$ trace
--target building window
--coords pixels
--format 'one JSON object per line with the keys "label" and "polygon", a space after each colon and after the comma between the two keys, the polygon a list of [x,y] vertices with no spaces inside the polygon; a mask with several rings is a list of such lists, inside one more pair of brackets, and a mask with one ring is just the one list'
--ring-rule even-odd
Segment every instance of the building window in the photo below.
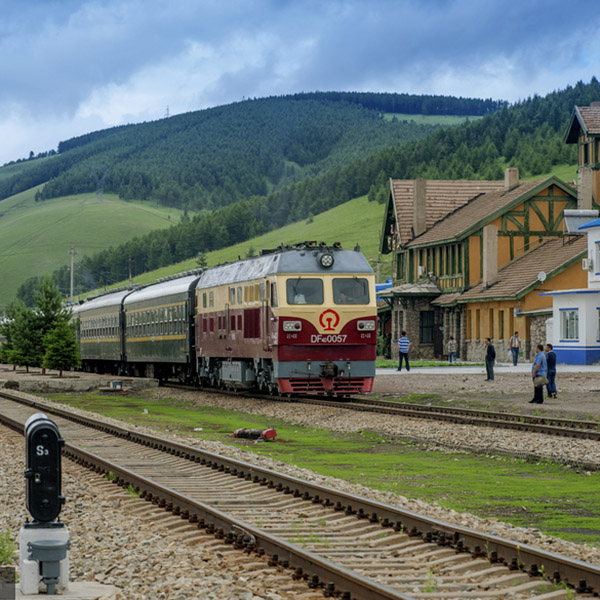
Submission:
{"label": "building window", "polygon": [[578,329],[578,309],[561,309],[561,340],[579,340]]}
{"label": "building window", "polygon": [[432,344],[434,340],[434,311],[420,311],[420,343],[425,344]]}

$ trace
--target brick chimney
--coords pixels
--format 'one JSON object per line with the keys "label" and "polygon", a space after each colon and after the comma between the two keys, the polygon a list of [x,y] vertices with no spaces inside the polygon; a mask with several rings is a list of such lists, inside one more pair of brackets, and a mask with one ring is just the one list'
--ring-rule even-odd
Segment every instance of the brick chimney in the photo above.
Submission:
{"label": "brick chimney", "polygon": [[577,209],[582,210],[592,210],[592,170],[588,167],[581,167],[578,171]]}
{"label": "brick chimney", "polygon": [[513,189],[519,185],[519,172],[517,168],[507,168],[505,171],[504,181],[505,183],[505,193]]}
{"label": "brick chimney", "polygon": [[482,242],[483,268],[482,279],[484,288],[488,287],[491,282],[497,277],[498,271],[498,245],[497,241],[498,235],[498,229],[496,225],[486,225],[483,230]]}
{"label": "brick chimney", "polygon": [[414,237],[415,237],[425,232],[426,228],[426,179],[416,179],[414,183],[413,194],[413,227]]}

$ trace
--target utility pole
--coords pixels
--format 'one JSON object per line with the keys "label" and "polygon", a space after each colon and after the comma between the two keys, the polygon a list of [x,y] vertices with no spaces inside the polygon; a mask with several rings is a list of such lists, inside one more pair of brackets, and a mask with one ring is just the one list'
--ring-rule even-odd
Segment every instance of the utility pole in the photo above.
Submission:
{"label": "utility pole", "polygon": [[132,286],[132,264],[133,260],[131,256],[128,257],[129,275],[129,286]]}
{"label": "utility pole", "polygon": [[73,300],[74,284],[74,257],[77,252],[75,249],[73,244],[71,244],[71,247],[68,253],[71,257],[70,262],[70,297],[71,301]]}

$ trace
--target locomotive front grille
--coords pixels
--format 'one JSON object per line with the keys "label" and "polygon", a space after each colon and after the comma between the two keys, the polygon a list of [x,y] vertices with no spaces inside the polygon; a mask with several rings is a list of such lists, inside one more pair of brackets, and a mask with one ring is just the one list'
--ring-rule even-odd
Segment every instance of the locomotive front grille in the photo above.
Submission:
{"label": "locomotive front grille", "polygon": [[371,390],[364,389],[369,379],[364,377],[342,378],[336,378],[332,380],[327,380],[327,387],[321,378],[317,377],[311,378],[294,378],[288,380],[290,390],[294,393],[310,392],[315,393],[329,393],[333,392],[356,393]]}

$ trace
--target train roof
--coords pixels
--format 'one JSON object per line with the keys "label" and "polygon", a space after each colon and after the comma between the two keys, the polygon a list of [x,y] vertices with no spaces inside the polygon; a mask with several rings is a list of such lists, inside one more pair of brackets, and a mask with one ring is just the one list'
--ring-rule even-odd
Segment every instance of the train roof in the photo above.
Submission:
{"label": "train roof", "polygon": [[[372,274],[373,270],[364,256],[358,250],[345,250],[338,248],[312,246],[308,247],[288,248],[268,254],[208,269],[202,275],[197,285],[197,289],[212,287],[228,283],[248,281],[262,278],[274,274]],[[331,254],[334,259],[332,266],[327,268],[321,265],[320,259],[323,254]]]}
{"label": "train roof", "polygon": [[132,289],[121,289],[119,291],[102,295],[88,300],[82,304],[76,305],[73,306],[73,313],[75,314],[89,310],[93,310],[99,308],[103,308],[116,306],[120,306],[123,299],[125,297],[133,291]]}
{"label": "train roof", "polygon": [[164,281],[160,281],[149,285],[137,290],[129,295],[124,302],[125,306],[138,302],[153,299],[159,297],[169,296],[181,293],[185,293],[194,288],[196,283],[200,276],[199,272],[194,274],[181,277],[168,278]]}

